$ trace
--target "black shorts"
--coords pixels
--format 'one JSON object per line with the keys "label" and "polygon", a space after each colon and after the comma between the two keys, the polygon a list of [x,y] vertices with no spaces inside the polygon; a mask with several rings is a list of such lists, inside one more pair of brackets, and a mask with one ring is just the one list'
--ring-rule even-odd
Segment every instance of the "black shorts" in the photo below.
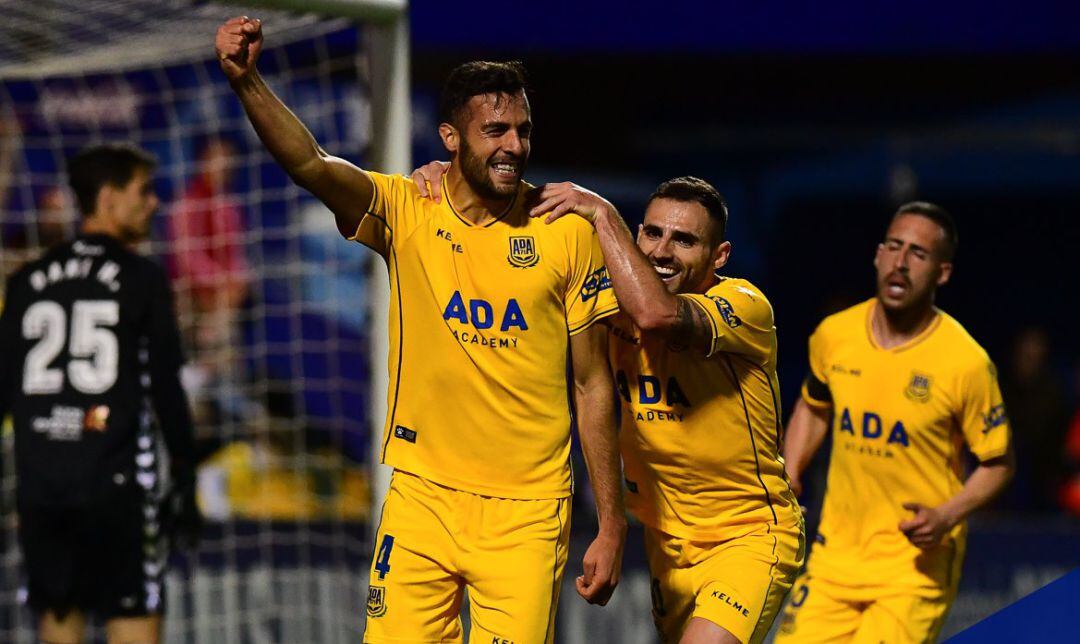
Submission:
{"label": "black shorts", "polygon": [[122,486],[110,499],[79,507],[19,507],[19,537],[26,574],[28,604],[36,613],[48,609],[63,614],[73,608],[95,613],[104,619],[162,614],[164,607],[164,579],[165,545],[158,522],[158,508],[152,498],[134,485]]}

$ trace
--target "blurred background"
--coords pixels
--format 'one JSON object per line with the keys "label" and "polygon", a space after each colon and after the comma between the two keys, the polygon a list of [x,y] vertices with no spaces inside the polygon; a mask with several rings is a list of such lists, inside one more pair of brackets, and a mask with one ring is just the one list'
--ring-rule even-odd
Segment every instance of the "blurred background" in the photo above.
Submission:
{"label": "blurred background", "polygon": [[[0,27],[0,260],[4,274],[74,232],[77,216],[62,175],[64,158],[90,141],[132,139],[160,158],[157,186],[163,202],[148,251],[171,269],[189,361],[183,378],[196,408],[204,463],[199,477],[200,501],[211,522],[198,555],[178,558],[170,582],[169,642],[353,642],[363,623],[372,481],[368,445],[381,398],[385,337],[367,306],[384,289],[385,272],[364,248],[339,239],[328,211],[291,183],[262,150],[214,62],[212,40],[217,24],[238,12],[264,17],[268,41],[261,65],[273,86],[329,151],[376,170],[400,171],[446,155],[436,135],[436,106],[442,80],[451,68],[470,59],[521,59],[529,70],[535,127],[529,181],[572,180],[606,195],[634,226],[654,186],[667,178],[691,173],[715,184],[729,201],[734,255],[724,273],[756,282],[773,302],[780,341],[780,378],[784,407],[791,409],[806,371],[806,339],[823,316],[873,295],[872,254],[895,207],[914,198],[934,201],[954,213],[961,233],[955,271],[938,302],[986,348],[997,365],[1016,439],[1018,475],[1004,497],[974,518],[962,585],[945,631],[949,635],[1080,565],[1080,341],[1073,328],[1080,312],[1080,47],[1080,4],[1065,2],[831,2],[508,3],[467,9],[457,3],[415,0],[404,15],[385,8],[396,3],[268,1],[272,9],[180,0],[152,4],[121,0],[19,2],[0,0],[6,23]],[[643,552],[632,528],[624,584],[608,609],[587,608],[570,589],[562,594],[558,642],[654,642]],[[18,564],[11,512],[4,514],[0,587],[0,642],[28,637],[29,616],[17,606]],[[387,29],[408,29],[406,65],[385,69]],[[587,485],[578,485],[575,538],[586,541],[594,523]],[[812,530],[824,485],[827,445],[817,460],[807,495]],[[385,122],[410,114],[397,144],[404,152],[387,157]],[[408,81],[408,102],[385,104],[393,81]],[[580,558],[572,555],[566,577],[576,576]],[[9,501],[13,480],[0,487]]]}

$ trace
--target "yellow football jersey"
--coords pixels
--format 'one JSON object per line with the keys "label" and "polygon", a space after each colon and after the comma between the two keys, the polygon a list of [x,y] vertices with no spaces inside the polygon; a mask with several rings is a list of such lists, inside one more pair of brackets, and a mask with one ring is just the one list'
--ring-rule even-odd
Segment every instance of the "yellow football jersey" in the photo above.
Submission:
{"label": "yellow football jersey", "polygon": [[354,238],[381,253],[388,263],[391,289],[388,415],[384,429],[382,460],[391,466],[451,488],[496,497],[524,499],[557,498],[570,494],[570,427],[567,373],[569,337],[618,309],[594,229],[580,217],[564,217],[551,224],[528,217],[523,201],[528,186],[522,185],[515,201],[499,218],[483,226],[472,225],[456,212],[445,185],[442,204],[420,197],[413,182],[403,177],[369,173],[376,191]]}
{"label": "yellow football jersey", "polygon": [[682,294],[706,313],[712,327],[712,344],[707,357],[691,350],[673,350],[664,337],[642,335],[624,315],[611,321],[610,353],[622,402],[621,446],[628,489],[627,505],[643,523],[674,536],[692,540],[715,541],[741,536],[766,522],[792,525],[801,522],[798,505],[790,490],[779,453],[780,415],[776,370],[777,344],[772,308],[761,292],[745,280],[724,278],[705,294]]}
{"label": "yellow football jersey", "polygon": [[814,577],[849,586],[895,584],[929,588],[947,585],[955,559],[962,552],[967,528],[959,524],[942,545],[925,552],[911,544],[897,525],[914,515],[901,506],[908,501],[934,508],[956,494],[962,487],[961,447],[964,441],[980,461],[1006,455],[1011,437],[994,366],[986,353],[955,319],[940,311],[926,330],[904,345],[890,349],[879,348],[873,340],[870,323],[876,300],[872,299],[824,319],[809,340],[811,373],[801,392],[808,405],[831,405],[833,446],[818,541],[815,545],[808,570]]}

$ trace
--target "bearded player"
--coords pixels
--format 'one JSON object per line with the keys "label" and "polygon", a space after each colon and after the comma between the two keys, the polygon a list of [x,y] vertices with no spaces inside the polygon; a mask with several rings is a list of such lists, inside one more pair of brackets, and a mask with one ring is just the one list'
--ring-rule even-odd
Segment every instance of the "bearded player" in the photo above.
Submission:
{"label": "bearded player", "polygon": [[590,602],[605,603],[617,583],[625,533],[605,328],[595,323],[618,310],[594,231],[583,221],[570,219],[555,227],[530,219],[524,205],[523,173],[530,153],[532,121],[520,64],[472,62],[453,70],[442,93],[440,137],[454,160],[442,183],[447,198],[440,204],[421,198],[413,181],[360,169],[323,151],[296,117],[269,90],[254,67],[263,43],[259,21],[236,17],[218,29],[217,48],[222,67],[261,140],[289,175],[332,209],[342,236],[369,245],[387,261],[391,286],[389,392],[381,460],[396,468],[381,515],[370,576],[365,637],[366,642],[445,642],[461,640],[460,607],[467,588],[471,607],[471,642],[552,642],[558,595],[567,554],[571,487],[569,413],[566,368],[569,353],[580,437],[596,496],[600,532],[586,553],[577,589]]}
{"label": "bearded player", "polygon": [[[802,517],[779,458],[780,428],[776,365],[777,345],[771,305],[759,290],[746,280],[718,276],[730,256],[731,245],[725,238],[728,211],[720,194],[709,183],[689,176],[663,182],[651,196],[636,242],[615,208],[600,196],[569,183],[544,185],[530,214],[556,223],[571,212],[595,225],[622,313],[610,319],[609,357],[623,403],[620,447],[624,458],[628,506],[644,524],[656,625],[664,642],[691,644],[727,644],[763,641],[802,564],[804,552]],[[436,184],[444,165],[433,162],[413,175],[419,183]]]}
{"label": "bearded player", "polygon": [[[899,208],[876,252],[877,296],[823,320],[809,340],[810,370],[788,427],[784,452],[789,475],[795,487],[827,432],[832,430],[832,450],[820,527],[806,573],[797,583],[780,628],[779,642],[930,642],[936,640],[956,591],[966,542],[966,517],[1001,492],[1013,473],[1010,433],[994,366],[982,349],[957,321],[933,305],[937,289],[950,280],[958,234],[952,217],[937,205],[913,201]],[[962,478],[963,444],[978,462],[966,479]]]}

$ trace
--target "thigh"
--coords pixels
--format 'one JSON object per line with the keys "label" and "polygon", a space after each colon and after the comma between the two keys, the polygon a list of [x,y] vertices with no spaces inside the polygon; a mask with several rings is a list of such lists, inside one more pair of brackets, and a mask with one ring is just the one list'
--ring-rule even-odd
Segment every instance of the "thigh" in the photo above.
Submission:
{"label": "thigh", "polygon": [[945,596],[919,596],[913,593],[899,593],[876,599],[865,611],[862,621],[853,641],[857,644],[876,644],[880,642],[922,644],[936,640],[949,606]]}
{"label": "thigh", "polygon": [[667,644],[673,644],[679,641],[692,616],[696,593],[693,571],[683,556],[684,546],[687,542],[649,527],[645,527],[645,545],[650,575],[653,618],[661,641]]}
{"label": "thigh", "polygon": [[89,507],[83,516],[82,542],[77,552],[79,576],[78,589],[81,604],[93,610],[106,620],[121,619],[143,620],[164,612],[164,570],[167,552],[159,521],[157,502],[154,496],[137,489],[131,489],[103,504]]}
{"label": "thigh", "polygon": [[775,639],[775,644],[829,643],[850,641],[859,628],[862,612],[858,605],[841,600],[832,593],[828,583],[804,573],[794,584]]}
{"label": "thigh", "polygon": [[383,506],[369,577],[364,642],[461,642],[462,633],[459,615],[462,597],[462,581],[456,571],[452,526],[443,521],[453,519],[455,492],[407,474],[395,472]]}
{"label": "thigh", "polygon": [[38,614],[52,609],[63,615],[76,605],[75,588],[75,545],[70,512],[53,508],[19,507],[18,537],[27,581],[27,604]]}
{"label": "thigh", "polygon": [[803,563],[803,538],[801,526],[785,529],[769,524],[745,536],[705,547],[694,565],[697,591],[693,616],[705,619],[724,628],[743,642],[760,642],[768,632]]}
{"label": "thigh", "polygon": [[570,505],[570,498],[527,501],[478,497],[475,514],[476,532],[465,531],[460,535],[467,562],[464,572],[469,592],[471,623],[470,641],[485,643],[534,643],[553,642],[556,609],[568,552]]}
{"label": "thigh", "polygon": [[106,639],[109,644],[157,644],[161,639],[161,615],[133,617],[117,617],[106,621]]}

